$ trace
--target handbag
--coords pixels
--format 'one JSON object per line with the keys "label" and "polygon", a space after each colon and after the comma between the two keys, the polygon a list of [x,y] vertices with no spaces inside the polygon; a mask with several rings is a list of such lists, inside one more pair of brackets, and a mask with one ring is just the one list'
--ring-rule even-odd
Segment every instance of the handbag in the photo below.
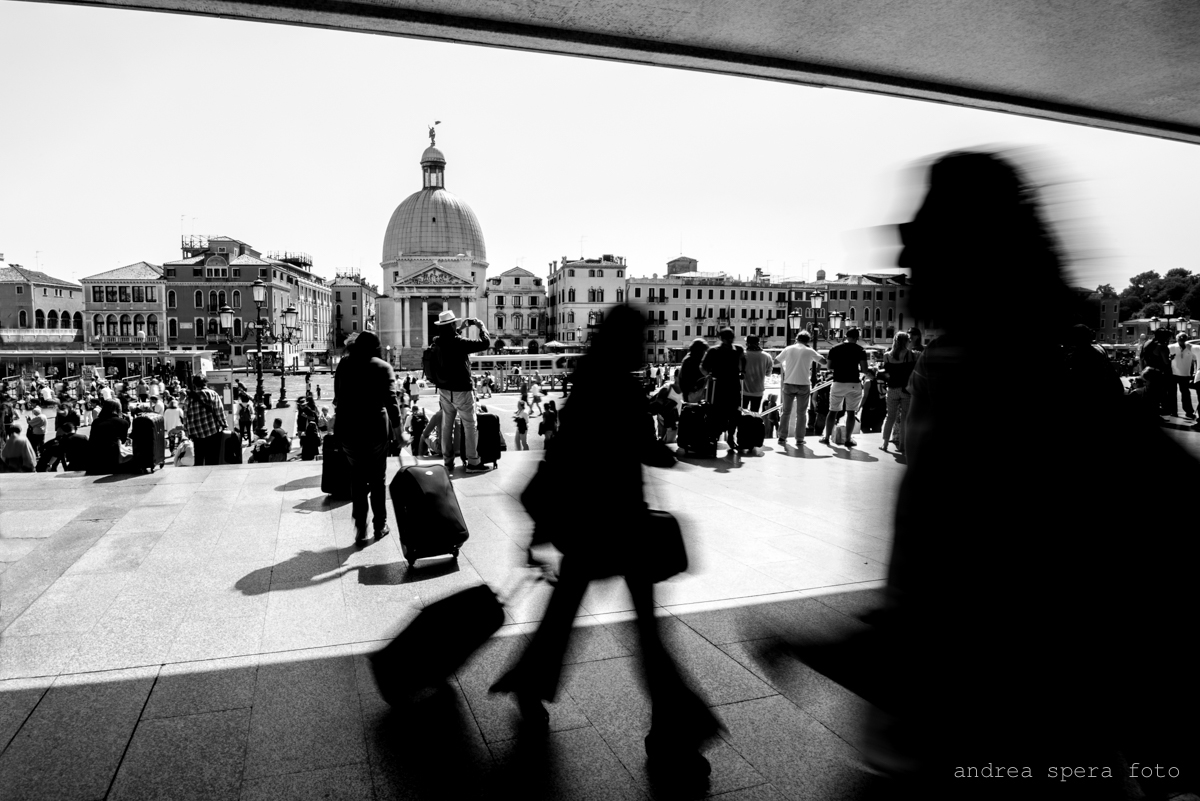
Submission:
{"label": "handbag", "polygon": [[646,566],[651,581],[657,583],[668,579],[688,569],[688,559],[681,528],[676,518],[669,512],[658,510],[650,510],[645,531],[647,543],[647,553]]}
{"label": "handbag", "polygon": [[127,463],[133,460],[134,456],[134,450],[131,440],[126,439],[117,441],[118,457],[118,463],[123,464]]}

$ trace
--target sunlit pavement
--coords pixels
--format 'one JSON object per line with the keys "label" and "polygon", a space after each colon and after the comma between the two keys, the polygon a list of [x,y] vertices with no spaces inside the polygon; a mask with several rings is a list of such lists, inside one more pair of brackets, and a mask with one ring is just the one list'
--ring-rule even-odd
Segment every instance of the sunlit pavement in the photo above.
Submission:
{"label": "sunlit pavement", "polygon": [[[541,455],[509,451],[493,473],[454,478],[471,534],[457,563],[429,559],[408,570],[395,535],[356,549],[348,503],[330,501],[319,491],[321,462],[178,468],[130,478],[35,474],[0,476],[0,780],[4,798],[276,798],[645,797],[658,794],[647,779],[642,741],[650,720],[638,676],[629,598],[619,580],[595,583],[584,601],[548,738],[519,737],[515,706],[486,691],[538,621],[550,588],[538,583],[508,606],[506,626],[452,678],[447,691],[407,711],[388,714],[364,658],[431,602],[483,580],[502,590],[516,582],[530,525],[516,499]],[[692,571],[658,587],[664,637],[729,729],[708,753],[713,766],[710,794],[736,798],[854,798],[866,785],[857,734],[865,705],[855,695],[795,662],[768,671],[755,660],[756,642],[777,635],[812,639],[852,630],[877,596],[889,554],[890,520],[904,457],[879,451],[880,435],[866,434],[855,449],[769,445],[756,455],[684,460],[674,468],[646,470],[650,504],[678,513],[689,533]],[[604,487],[579,487],[579,515],[603,509]]]}

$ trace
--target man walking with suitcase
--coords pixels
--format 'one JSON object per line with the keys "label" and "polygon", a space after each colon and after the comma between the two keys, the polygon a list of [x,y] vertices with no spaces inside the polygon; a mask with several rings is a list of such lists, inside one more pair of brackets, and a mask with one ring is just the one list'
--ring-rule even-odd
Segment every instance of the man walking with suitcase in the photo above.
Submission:
{"label": "man walking with suitcase", "polygon": [[[465,460],[467,473],[487,472],[489,468],[481,462],[478,452],[478,437],[475,402],[470,370],[469,354],[487,350],[491,345],[490,335],[479,319],[458,319],[452,311],[441,312],[437,322],[438,334],[431,348],[430,359],[437,363],[428,365],[426,374],[438,388],[439,404],[443,417],[440,436],[444,464],[449,472],[454,469],[455,422],[458,417],[462,419],[464,434],[464,453],[459,455]],[[479,340],[469,340],[459,335],[458,331],[468,325],[475,325],[479,334]],[[434,368],[435,375],[429,375],[429,367]]]}

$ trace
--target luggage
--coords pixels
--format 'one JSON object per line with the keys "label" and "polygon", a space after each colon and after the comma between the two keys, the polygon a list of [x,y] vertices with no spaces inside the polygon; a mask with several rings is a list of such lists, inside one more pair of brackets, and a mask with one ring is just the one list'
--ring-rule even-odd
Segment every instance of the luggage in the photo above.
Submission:
{"label": "luggage", "polygon": [[166,437],[163,416],[155,413],[148,413],[135,416],[132,424],[131,437],[133,444],[134,457],[130,466],[135,471],[147,470],[151,471],[165,464],[166,446]]}
{"label": "luggage", "polygon": [[448,554],[457,559],[460,547],[469,535],[448,471],[441,465],[413,465],[402,467],[391,483],[389,489],[398,522],[399,537],[402,553],[411,568],[419,558]]}
{"label": "luggage", "polygon": [[347,499],[351,497],[351,480],[349,463],[336,438],[333,434],[326,434],[322,441],[322,462],[321,491],[334,498]]}
{"label": "luggage", "polygon": [[678,448],[688,454],[703,456],[715,456],[717,452],[717,441],[719,434],[713,408],[709,403],[685,403],[680,413],[676,442]]}
{"label": "luggage", "polygon": [[[481,463],[490,463],[497,468],[501,452],[505,449],[498,415],[476,410],[477,450]],[[461,419],[457,419],[457,445],[456,456],[466,461],[465,434]]]}
{"label": "luggage", "polygon": [[861,429],[863,433],[877,433],[881,431],[886,414],[886,403],[878,388],[877,382],[871,382],[867,389],[861,412]]}
{"label": "luggage", "polygon": [[738,421],[736,437],[739,448],[744,449],[763,448],[765,435],[765,428],[763,418],[751,412],[743,411]]}
{"label": "luggage", "polygon": [[371,667],[380,693],[389,704],[398,705],[424,689],[437,685],[457,670],[504,623],[504,609],[495,593],[485,585],[479,585],[456,593],[427,606],[393,641],[380,651],[370,656]]}
{"label": "luggage", "polygon": [[226,431],[222,433],[222,441],[220,447],[220,464],[241,464],[243,460],[240,434],[235,431]]}
{"label": "luggage", "polygon": [[765,396],[762,407],[761,415],[764,422],[764,439],[769,438],[774,438],[780,421],[779,402],[776,395],[772,394]]}
{"label": "luggage", "polygon": [[833,444],[840,445],[845,445],[847,438],[847,430],[845,425],[838,424],[834,429]]}

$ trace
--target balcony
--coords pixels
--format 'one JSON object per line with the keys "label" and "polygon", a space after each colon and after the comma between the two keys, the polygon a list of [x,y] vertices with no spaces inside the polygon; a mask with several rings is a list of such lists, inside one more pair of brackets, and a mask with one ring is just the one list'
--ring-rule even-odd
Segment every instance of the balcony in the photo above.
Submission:
{"label": "balcony", "polygon": [[104,348],[117,347],[129,347],[133,348],[152,347],[156,347],[161,343],[161,339],[157,335],[153,336],[138,337],[131,335],[106,335],[101,338],[103,343],[96,343],[95,338],[92,339],[91,344],[102,344]]}

